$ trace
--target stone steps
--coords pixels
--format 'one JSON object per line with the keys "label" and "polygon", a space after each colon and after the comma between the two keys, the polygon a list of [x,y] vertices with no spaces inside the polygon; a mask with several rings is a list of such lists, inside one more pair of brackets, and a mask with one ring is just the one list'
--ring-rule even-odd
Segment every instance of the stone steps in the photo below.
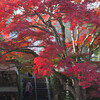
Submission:
{"label": "stone steps", "polygon": [[[24,90],[25,92],[25,87],[26,83],[30,81],[32,83],[33,87],[32,95],[28,98],[25,98],[25,95],[23,96],[23,100],[36,100],[36,96],[37,98],[37,100],[48,100],[48,91],[47,87],[46,80],[45,78],[40,78],[36,79],[36,88],[35,86],[35,82],[33,78],[24,78],[23,81],[23,88],[24,86],[23,90],[23,94],[25,94],[25,93]],[[37,93],[36,94],[36,92],[37,92]]]}

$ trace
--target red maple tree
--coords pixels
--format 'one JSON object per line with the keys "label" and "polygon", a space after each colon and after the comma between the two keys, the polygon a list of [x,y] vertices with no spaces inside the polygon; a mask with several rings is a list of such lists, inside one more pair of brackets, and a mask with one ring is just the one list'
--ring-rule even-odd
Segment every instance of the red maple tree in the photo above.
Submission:
{"label": "red maple tree", "polygon": [[[84,100],[86,99],[86,95],[90,97],[100,96],[97,94],[100,93],[100,88],[99,86],[100,82],[98,69],[99,67],[99,62],[95,63],[96,62],[92,61],[92,56],[96,50],[100,48],[100,40],[99,42],[100,36],[100,8],[89,9],[87,6],[88,5],[95,2],[97,0],[83,0],[85,1],[77,0],[24,0],[1,0],[0,3],[0,34],[2,39],[0,39],[0,49],[2,52],[0,56],[2,57],[2,58],[1,62],[11,57],[8,56],[13,56],[15,60],[17,54],[22,54],[18,52],[22,52],[27,53],[34,55],[32,56],[37,58],[34,59],[33,74],[34,74],[38,77],[42,77],[53,74],[59,78],[60,82],[64,85],[65,83],[60,75],[61,74],[65,75],[67,77],[71,80],[72,86],[68,85],[68,89],[73,95],[76,100]],[[89,92],[89,94],[84,93],[82,92],[86,90],[86,88],[88,88],[90,87],[94,88],[93,91]],[[41,48],[39,55],[34,52],[35,48]],[[28,56],[25,58],[29,59]]]}

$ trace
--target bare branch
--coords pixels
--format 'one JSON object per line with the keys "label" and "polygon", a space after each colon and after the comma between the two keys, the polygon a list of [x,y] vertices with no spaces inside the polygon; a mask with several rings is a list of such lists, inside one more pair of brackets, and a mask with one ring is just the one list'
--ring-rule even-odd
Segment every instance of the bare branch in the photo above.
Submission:
{"label": "bare branch", "polygon": [[61,43],[60,37],[57,32],[55,27],[54,26],[50,24],[50,26],[52,30],[56,40],[56,42],[62,46],[62,41]]}
{"label": "bare branch", "polygon": [[33,47],[37,47],[42,48],[40,47],[47,48],[44,46],[36,46],[32,45],[30,46],[25,46],[20,48],[22,48]]}
{"label": "bare branch", "polygon": [[58,21],[60,24],[62,32],[62,39],[63,37],[62,43],[65,51],[65,55],[66,53],[68,57],[69,55],[66,47],[65,40],[65,27],[62,22],[61,19],[58,19]]}
{"label": "bare branch", "polygon": [[98,45],[93,51],[93,52],[99,49],[100,47],[100,45]]}
{"label": "bare branch", "polygon": [[35,13],[46,26],[46,23],[39,13],[35,11]]}
{"label": "bare branch", "polygon": [[92,46],[97,37],[100,35],[100,33],[96,34],[96,33],[92,35],[92,40],[91,38],[90,46]]}
{"label": "bare branch", "polygon": [[75,41],[74,36],[74,31],[71,31],[71,35],[73,46],[74,53],[76,53]]}
{"label": "bare branch", "polygon": [[79,39],[80,30],[79,32],[79,26],[77,26],[77,30],[76,28],[77,34],[76,41],[80,40]]}
{"label": "bare branch", "polygon": [[40,26],[31,25],[28,27],[32,27],[37,28],[48,33],[49,33],[51,32],[47,30],[47,29],[39,27]]}
{"label": "bare branch", "polygon": [[9,50],[1,55],[0,56],[1,57],[9,53],[16,51],[17,52],[21,52],[31,54],[35,56],[36,57],[39,55],[33,51],[33,50],[21,48],[16,48],[18,49],[10,50]]}
{"label": "bare branch", "polygon": [[88,34],[85,38],[81,46],[80,47],[80,53],[82,53],[82,50],[84,45],[86,41],[90,35]]}
{"label": "bare branch", "polygon": [[[88,52],[92,54],[93,53],[92,46],[93,48],[93,44],[96,39],[100,34],[100,33],[94,33],[92,36],[92,37],[88,50]],[[91,55],[89,55],[89,60],[91,57]]]}

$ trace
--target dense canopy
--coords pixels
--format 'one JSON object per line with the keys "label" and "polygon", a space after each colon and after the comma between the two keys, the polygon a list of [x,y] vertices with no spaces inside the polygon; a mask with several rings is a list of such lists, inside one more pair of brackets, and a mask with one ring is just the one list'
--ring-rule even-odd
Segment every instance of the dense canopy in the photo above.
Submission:
{"label": "dense canopy", "polygon": [[[100,87],[98,87],[100,84],[100,77],[99,79],[100,71],[99,72],[100,65],[100,61],[96,61],[92,58],[99,49],[100,51],[100,6],[93,8],[91,8],[91,6],[94,2],[98,2],[99,4],[99,0],[43,0],[0,0],[0,58],[1,56],[0,62],[3,63],[7,60],[15,59],[23,64],[23,65],[28,64],[32,66],[33,66],[33,72],[37,77],[41,77],[50,76],[51,74],[55,74],[59,78],[62,83],[64,79],[59,76],[61,73],[71,80],[74,81],[72,88],[69,87],[68,89],[73,95],[76,100],[83,100],[82,95],[84,99],[85,100],[85,96],[83,96],[87,94],[82,94],[81,91],[87,88],[91,87],[94,89],[87,95],[87,99],[89,97],[98,97],[100,92]],[[38,52],[37,53],[37,48],[40,48]],[[79,88],[81,85],[81,89]]]}

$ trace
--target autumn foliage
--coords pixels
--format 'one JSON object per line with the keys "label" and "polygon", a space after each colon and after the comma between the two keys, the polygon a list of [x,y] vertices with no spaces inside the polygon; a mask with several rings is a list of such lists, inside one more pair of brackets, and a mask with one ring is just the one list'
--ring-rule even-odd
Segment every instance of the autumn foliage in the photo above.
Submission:
{"label": "autumn foliage", "polygon": [[[96,50],[100,49],[100,7],[89,9],[91,8],[91,4],[95,2],[97,0],[42,0],[0,0],[0,58],[1,56],[0,62],[4,64],[4,61],[14,59],[19,60],[20,58],[23,63],[24,63],[23,59],[29,61],[28,63],[34,62],[33,69],[33,74],[34,74],[38,77],[42,77],[49,76],[52,74],[57,74],[54,72],[57,72],[64,75],[68,78],[70,79],[73,85],[73,94],[75,99],[78,100],[83,100],[84,95],[90,98],[91,97],[96,97],[100,96],[100,95],[97,94],[100,93],[100,80],[99,75],[100,77],[99,65],[100,61],[96,62],[92,60],[92,57]],[[81,96],[82,92],[81,90],[87,89],[89,88],[93,88],[93,91],[88,91],[88,93]],[[75,90],[75,87],[80,88],[80,87],[83,89]],[[76,83],[74,84],[72,81],[73,79]],[[38,52],[37,53],[37,48],[40,48]]]}

